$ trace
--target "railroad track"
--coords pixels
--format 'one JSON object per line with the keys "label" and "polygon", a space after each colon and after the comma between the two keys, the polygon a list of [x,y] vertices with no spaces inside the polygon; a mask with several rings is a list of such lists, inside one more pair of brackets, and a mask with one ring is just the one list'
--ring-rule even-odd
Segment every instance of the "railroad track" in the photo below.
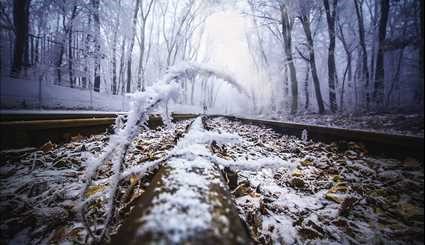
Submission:
{"label": "railroad track", "polygon": [[[49,141],[56,143],[63,143],[67,142],[73,137],[79,135],[86,136],[103,133],[110,130],[117,116],[126,114],[124,113],[68,113],[64,112],[30,113],[14,113],[1,113],[0,119],[1,149],[9,149],[27,147],[38,147]],[[148,124],[149,128],[155,128],[162,125],[162,119],[158,116],[150,116]],[[196,117],[196,115],[186,114],[177,114],[172,116],[175,121],[190,119]]]}
{"label": "railroad track", "polygon": [[[180,200],[185,195],[174,198],[176,188],[167,186],[171,183],[177,186],[191,186],[193,183],[184,177],[189,175],[196,179],[202,179],[202,183],[206,181],[205,189],[187,189],[199,197],[200,203],[211,206],[214,211],[213,217],[225,217],[232,223],[228,223],[213,219],[214,227],[221,227],[224,235],[217,236],[215,232],[203,233],[188,241],[197,244],[203,243],[207,240],[206,244],[215,244],[221,241],[228,241],[233,244],[250,244],[250,234],[239,220],[237,211],[233,208],[232,198],[230,185],[228,174],[234,174],[231,172],[227,173],[217,166],[216,163],[196,151],[190,152],[191,149],[200,149],[208,143],[199,143],[198,147],[187,147],[186,142],[182,142],[182,151],[194,155],[189,159],[183,159],[185,165],[178,164],[182,160],[178,154],[167,159],[167,164],[161,166],[154,176],[150,186],[142,197],[138,199],[133,210],[118,233],[112,240],[112,244],[137,244],[138,231],[147,229],[139,222],[141,218],[149,218],[148,214],[164,211],[158,206],[160,202],[155,199],[161,195],[174,197],[168,200]],[[118,114],[82,114],[52,113],[40,115],[17,114],[3,115],[0,124],[2,139],[2,149],[33,146],[40,146],[49,140],[55,143],[66,142],[76,135],[86,135],[102,133],[111,128]],[[413,157],[423,162],[423,153],[424,141],[423,137],[396,135],[356,130],[351,130],[265,120],[216,115],[210,117],[224,117],[230,120],[239,121],[245,124],[250,124],[273,129],[278,133],[300,137],[307,132],[310,140],[326,142],[351,141],[363,143],[371,154],[382,154],[386,156],[400,158]],[[160,241],[166,243],[171,241],[163,239],[167,236],[158,231],[148,229],[146,234],[142,236],[144,241],[150,241],[154,243]],[[154,128],[162,125],[162,119],[158,116],[150,116],[149,127]],[[183,114],[173,114],[173,121],[192,119],[199,115]],[[186,135],[193,129],[197,135],[205,130],[198,121],[198,128],[188,127]],[[215,196],[218,200],[210,200],[211,203],[202,203],[211,196]],[[162,213],[164,220],[168,220],[168,213]],[[211,167],[204,169],[205,164]],[[188,213],[186,218],[192,219]],[[184,204],[180,209],[185,210]],[[178,142],[175,148],[179,149]]]}
{"label": "railroad track", "polygon": [[[113,123],[118,115],[125,115],[125,113],[104,113],[100,112],[90,113],[85,113],[79,112],[75,113],[61,112],[33,113],[29,112],[23,113],[12,112],[14,113],[2,113],[0,117],[1,149],[7,149],[31,146],[36,147],[41,146],[49,140],[56,143],[62,143],[67,142],[74,136],[80,135],[84,136],[103,133],[107,130],[110,130]],[[354,130],[284,122],[269,120],[263,120],[229,116],[215,115],[211,117],[225,117],[232,120],[239,120],[244,123],[258,125],[272,128],[279,133],[294,136],[301,137],[304,131],[308,133],[308,138],[317,141],[321,141],[327,143],[339,141],[354,141],[363,143],[369,150],[373,154],[384,154],[391,157],[402,158],[406,156],[411,156],[421,160],[424,160],[424,138],[419,136],[411,136],[390,134],[360,130]],[[150,116],[148,124],[151,129],[163,125],[162,120],[159,116]],[[193,114],[173,114],[173,120],[178,121],[192,119],[199,115]]]}

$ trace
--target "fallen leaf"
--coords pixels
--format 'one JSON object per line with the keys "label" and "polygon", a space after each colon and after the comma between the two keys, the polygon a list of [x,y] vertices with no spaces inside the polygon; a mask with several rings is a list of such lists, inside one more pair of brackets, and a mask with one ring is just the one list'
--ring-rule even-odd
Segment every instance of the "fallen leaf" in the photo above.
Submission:
{"label": "fallen leaf", "polygon": [[81,139],[85,138],[80,134],[79,134],[76,136],[71,137],[71,141],[74,142],[79,142],[83,140]]}
{"label": "fallen leaf", "polygon": [[106,185],[98,185],[94,186],[90,186],[86,192],[85,193],[85,197],[87,198],[94,195],[95,194],[99,192],[100,192],[104,191],[106,187],[104,186]]}
{"label": "fallen leaf", "polygon": [[44,153],[47,153],[53,150],[56,146],[55,144],[54,144],[50,141],[49,141],[40,148]]}
{"label": "fallen leaf", "polygon": [[136,185],[139,180],[139,178],[135,175],[131,175],[130,178],[130,185],[132,186]]}
{"label": "fallen leaf", "polygon": [[303,173],[299,170],[295,170],[292,174],[293,177],[302,177],[303,175]]}
{"label": "fallen leaf", "polygon": [[325,196],[326,199],[330,201],[337,202],[335,203],[341,204],[343,203],[345,199],[345,195],[335,194],[331,193],[327,193]]}

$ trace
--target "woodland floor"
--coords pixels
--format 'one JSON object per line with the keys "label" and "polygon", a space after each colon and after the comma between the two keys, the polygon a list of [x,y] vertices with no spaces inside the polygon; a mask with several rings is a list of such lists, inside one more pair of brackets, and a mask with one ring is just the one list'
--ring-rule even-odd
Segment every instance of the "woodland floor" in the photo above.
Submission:
{"label": "woodland floor", "polygon": [[[210,144],[204,147],[218,158],[227,161],[257,163],[257,167],[238,165],[224,173],[234,179],[228,183],[236,207],[241,217],[246,223],[255,242],[261,244],[348,243],[355,244],[371,243],[378,244],[424,244],[424,172],[423,163],[413,158],[393,159],[369,155],[367,149],[360,144],[353,142],[340,142],[328,144],[303,140],[278,134],[270,129],[241,123],[220,118],[206,120],[206,127],[213,132],[233,134],[241,138],[238,143]],[[87,234],[78,213],[80,191],[83,183],[87,157],[101,153],[110,135],[99,135],[87,138],[75,137],[72,142],[63,145],[47,144],[39,149],[31,148],[1,152],[0,173],[0,243],[30,244],[39,243],[85,243]],[[124,170],[164,157],[176,144],[191,121],[179,122],[173,129],[150,130],[141,132],[130,148]],[[112,233],[117,231],[136,200],[141,196],[151,180],[152,174],[141,178],[130,176],[120,182],[116,217],[112,223]],[[89,206],[89,218],[104,220],[111,165],[98,169],[97,180],[85,194],[86,198],[98,196],[98,200]],[[277,159],[286,164],[277,165],[267,165],[268,159]],[[403,119],[407,122],[417,120],[408,118]]]}
{"label": "woodland floor", "polygon": [[307,114],[305,115],[299,115],[294,117],[278,118],[272,118],[276,120],[285,120],[298,123],[317,125],[324,126],[364,130],[381,132],[393,134],[397,134],[417,136],[424,136],[424,114],[372,114],[357,116],[359,115],[329,115]]}

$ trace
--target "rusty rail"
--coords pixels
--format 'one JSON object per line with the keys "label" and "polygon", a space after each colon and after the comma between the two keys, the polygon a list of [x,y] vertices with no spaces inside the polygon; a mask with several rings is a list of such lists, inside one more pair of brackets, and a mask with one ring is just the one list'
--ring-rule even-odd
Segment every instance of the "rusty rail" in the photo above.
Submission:
{"label": "rusty rail", "polygon": [[[2,150],[7,149],[26,147],[38,147],[49,141],[56,143],[64,143],[70,141],[71,137],[79,135],[86,136],[103,133],[107,130],[110,130],[118,114],[108,113],[95,113],[91,114],[85,113],[63,113],[65,112],[53,113],[9,113],[1,114],[0,129],[0,133],[1,137],[0,146]],[[163,124],[162,119],[158,116],[150,116],[148,127],[155,128]],[[196,115],[186,114],[173,114],[173,120],[177,121],[190,119],[196,117]]]}
{"label": "rusty rail", "polygon": [[412,136],[391,134],[361,130],[357,130],[319,126],[269,120],[264,120],[236,117],[227,116],[225,117],[231,120],[238,120],[244,123],[270,127],[279,133],[294,136],[300,137],[305,129],[308,133],[308,138],[313,140],[327,143],[345,141],[353,141],[363,143],[372,154],[384,154],[387,156],[399,158],[414,157],[423,160],[424,158],[424,137],[418,136]]}
{"label": "rusty rail", "polygon": [[[79,134],[84,135],[97,134],[102,133],[109,129],[116,117],[120,113],[79,113],[55,112],[39,114],[40,113],[4,113],[0,114],[1,149],[6,149],[31,146],[40,146],[49,140],[59,143],[67,142],[71,137]],[[412,136],[398,135],[375,132],[318,126],[269,120],[263,120],[229,116],[215,115],[211,117],[223,117],[233,120],[238,120],[244,123],[270,127],[280,133],[294,136],[301,137],[303,130],[307,130],[309,139],[323,142],[354,141],[363,143],[374,154],[385,154],[394,157],[402,158],[408,156],[414,157],[423,160],[424,138],[419,136]],[[174,121],[192,119],[198,115],[192,114],[173,114]],[[152,116],[149,121],[149,126],[152,128],[162,125],[162,119],[158,116]]]}

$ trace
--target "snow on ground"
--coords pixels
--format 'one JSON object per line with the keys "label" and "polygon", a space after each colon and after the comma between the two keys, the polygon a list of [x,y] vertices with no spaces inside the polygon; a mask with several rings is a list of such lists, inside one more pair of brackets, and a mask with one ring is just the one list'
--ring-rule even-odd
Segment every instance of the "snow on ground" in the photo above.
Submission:
{"label": "snow on ground", "polygon": [[223,184],[217,167],[213,161],[209,145],[213,142],[219,142],[222,144],[234,144],[240,140],[238,136],[231,134],[212,132],[204,129],[203,121],[203,117],[198,117],[191,125],[190,129],[184,137],[179,140],[174,150],[172,150],[166,164],[167,174],[160,180],[163,182],[162,187],[155,189],[156,195],[153,201],[153,207],[145,212],[148,214],[140,220],[145,223],[138,233],[142,236],[146,234],[160,234],[159,241],[166,243],[178,244],[184,241],[188,241],[199,234],[211,232],[217,237],[224,236],[229,231],[219,227],[227,227],[229,222],[225,216],[221,215],[217,218],[216,210],[224,207],[219,207],[217,201],[214,201],[214,185],[222,186]]}
{"label": "snow on ground", "polygon": [[386,114],[382,114],[351,115],[349,114],[325,115],[311,114],[291,116],[279,116],[275,117],[265,116],[255,116],[259,119],[268,119],[305,124],[342,128],[351,129],[355,129],[373,131],[395,134],[417,136],[424,137],[424,114],[404,114],[398,113]]}
{"label": "snow on ground", "polygon": [[[0,86],[0,113],[16,112],[21,113],[49,113],[52,111],[72,113],[107,112],[128,112],[130,100],[127,95],[113,95],[108,92],[102,91],[99,93],[83,89],[66,87],[52,84],[52,83],[43,81],[41,89],[39,91],[39,81],[27,79],[16,79],[8,77],[1,77]],[[199,114],[203,112],[203,106],[199,104],[195,105],[190,105],[180,104],[170,100],[168,106],[169,112],[182,113],[190,113]],[[208,108],[209,114],[218,114],[223,113],[222,108]],[[205,71],[224,73],[208,67],[204,67]],[[233,81],[233,78],[227,77],[228,80]],[[190,70],[196,69],[196,67],[191,68],[189,65]],[[182,69],[188,67],[175,67]],[[237,86],[237,82],[232,82]]]}
{"label": "snow on ground", "polygon": [[[80,113],[96,113],[127,112],[129,108],[130,99],[126,96],[120,95],[113,95],[103,92],[98,93],[76,88],[70,88],[43,82],[43,85],[40,96],[39,89],[39,82],[35,80],[25,80],[2,77],[0,84],[0,103],[1,109],[0,114],[7,113]],[[180,113],[202,113],[202,106],[183,105],[177,104],[171,101],[169,107],[169,111]],[[41,107],[40,104],[40,97],[41,99]]]}
{"label": "snow on ground", "polygon": [[218,145],[215,152],[217,157],[239,161],[255,161],[264,157],[279,158],[291,164],[264,166],[256,170],[240,168],[235,168],[238,178],[238,186],[232,191],[241,214],[249,226],[254,238],[261,244],[363,244],[367,243],[382,244],[423,244],[424,216],[424,178],[423,163],[409,158],[402,160],[379,158],[367,155],[367,150],[353,142],[343,142],[330,144],[316,143],[280,135],[267,128],[242,124],[224,119],[214,119],[207,122],[208,127],[224,132],[237,134],[243,139],[239,145]]}
{"label": "snow on ground", "polygon": [[126,112],[116,111],[108,111],[88,110],[51,110],[47,109],[35,110],[26,110],[6,109],[0,109],[0,115],[6,114],[13,115],[30,115],[51,114],[58,114],[77,115],[81,115],[79,114],[88,115],[96,114],[99,115],[103,115],[101,114],[107,115],[116,114],[116,115],[125,113]]}
{"label": "snow on ground", "polygon": [[[424,225],[424,180],[423,163],[411,158],[401,160],[370,156],[364,147],[354,142],[339,142],[331,144],[318,143],[277,134],[270,129],[218,118],[204,121],[197,119],[188,133],[176,143],[176,138],[184,132],[189,122],[179,123],[175,128],[143,131],[132,142],[119,183],[117,215],[112,224],[111,233],[115,232],[138,197],[142,195],[152,175],[142,176],[137,174],[141,168],[144,173],[158,160],[167,159],[168,167],[172,173],[162,180],[178,189],[156,196],[154,207],[144,220],[147,224],[141,233],[160,230],[169,236],[170,241],[176,242],[208,228],[214,218],[210,216],[211,207],[199,196],[199,191],[205,191],[211,182],[217,181],[210,171],[214,164],[224,172],[240,215],[249,226],[252,237],[260,244],[362,244],[367,243],[422,244]],[[104,151],[110,136],[102,135],[84,139],[76,136],[71,143],[60,146],[47,144],[40,149],[30,148],[1,152],[0,175],[0,224],[0,239],[1,243],[16,242],[34,243],[38,242],[53,243],[75,242],[84,243],[87,235],[78,211],[81,205],[79,198],[86,170],[86,159],[93,155],[98,156]],[[88,205],[87,217],[92,230],[103,230],[101,225],[105,220],[112,175],[111,164],[106,164],[97,169],[93,182],[84,194]],[[181,210],[191,210],[183,215]],[[233,174],[238,177],[235,185]]]}
{"label": "snow on ground", "polygon": [[205,232],[212,229],[212,218],[213,208],[203,194],[208,192],[212,181],[217,181],[217,178],[213,163],[197,155],[208,151],[205,147],[205,142],[211,138],[203,132],[202,118],[197,118],[192,124],[187,135],[178,142],[176,148],[173,150],[172,155],[167,161],[167,168],[170,172],[162,179],[164,188],[156,190],[159,193],[153,201],[154,205],[147,215],[143,217],[141,221],[145,223],[139,233],[142,236],[147,233],[159,234],[163,235],[160,241],[164,241],[175,244],[188,239],[199,233]]}
{"label": "snow on ground", "polygon": [[[81,189],[84,183],[87,158],[99,155],[104,151],[109,135],[99,135],[88,138],[75,137],[72,142],[59,146],[49,143],[40,148],[28,148],[17,150],[1,152],[0,173],[0,225],[0,243],[4,244],[23,241],[27,244],[42,243],[85,243],[87,234],[79,215]],[[141,132],[131,145],[123,170],[132,168],[137,165],[163,158],[174,145],[175,137],[184,131],[189,122],[181,122],[176,125],[175,129],[148,130]],[[100,229],[99,223],[105,220],[111,174],[111,165],[105,165],[97,170],[97,176],[93,183],[85,193],[86,200],[89,204],[88,211],[88,218],[93,230]],[[116,230],[134,200],[142,194],[145,184],[149,182],[150,174],[142,178],[135,175],[129,175],[120,180],[118,202],[119,218],[112,223],[112,233]]]}
{"label": "snow on ground", "polygon": [[124,96],[119,96],[108,94],[104,92],[98,93],[91,91],[74,88],[65,87],[45,82],[42,85],[41,90],[39,90],[39,83],[36,79],[30,80],[15,79],[7,77],[1,77],[0,88],[1,109],[32,109],[36,108],[55,109],[81,109],[90,110],[113,111],[126,111],[128,108],[128,99]]}

